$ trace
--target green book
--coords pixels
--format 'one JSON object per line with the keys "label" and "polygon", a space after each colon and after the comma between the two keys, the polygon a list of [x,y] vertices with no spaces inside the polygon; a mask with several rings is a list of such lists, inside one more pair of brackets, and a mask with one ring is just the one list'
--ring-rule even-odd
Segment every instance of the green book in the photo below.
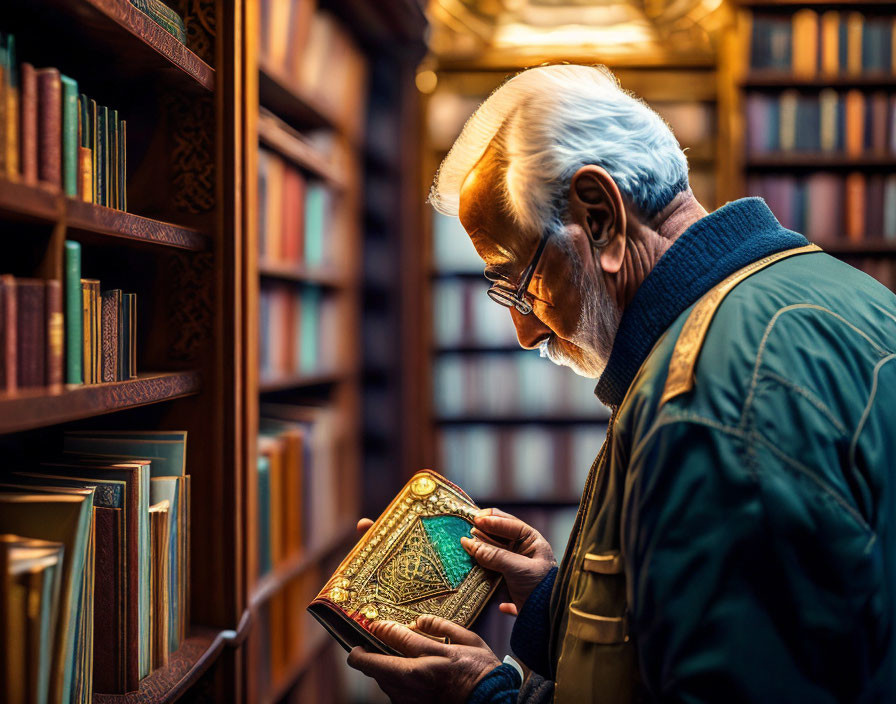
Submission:
{"label": "green book", "polygon": [[258,501],[258,508],[257,513],[259,521],[258,530],[258,562],[259,576],[266,574],[271,568],[270,504],[270,479],[269,472],[270,466],[268,457],[264,455],[259,455],[257,463]]}
{"label": "green book", "polygon": [[61,75],[62,93],[62,165],[63,187],[66,194],[71,197],[78,197],[78,148],[79,144],[78,129],[79,102],[78,93],[78,85],[76,81],[64,75]]}
{"label": "green book", "polygon": [[97,106],[97,119],[95,173],[97,188],[96,192],[98,205],[108,206],[108,186],[107,182],[108,166],[108,121],[109,117],[108,108],[104,106]]}
{"label": "green book", "polygon": [[301,328],[300,341],[300,372],[305,373],[312,373],[318,370],[318,351],[321,322],[320,318],[322,299],[322,293],[319,288],[309,287],[301,293],[301,315],[300,324]]}
{"label": "green book", "polygon": [[308,185],[306,193],[305,210],[305,250],[304,254],[306,265],[310,267],[320,266],[323,262],[324,256],[324,237],[328,196],[326,187],[319,183],[313,183]]}
{"label": "green book", "polygon": [[66,383],[73,384],[83,384],[83,366],[82,362],[83,348],[81,274],[81,244],[74,241],[65,241],[65,339],[66,361]]}

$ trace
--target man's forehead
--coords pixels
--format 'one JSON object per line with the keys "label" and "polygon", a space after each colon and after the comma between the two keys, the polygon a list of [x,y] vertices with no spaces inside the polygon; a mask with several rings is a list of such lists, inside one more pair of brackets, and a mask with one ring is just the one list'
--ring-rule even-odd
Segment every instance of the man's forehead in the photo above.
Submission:
{"label": "man's forehead", "polygon": [[489,264],[498,264],[502,262],[511,262],[518,257],[520,251],[525,251],[530,240],[514,221],[503,202],[501,180],[503,176],[500,159],[497,151],[491,144],[466,178],[460,190],[459,209],[459,218],[481,257]]}

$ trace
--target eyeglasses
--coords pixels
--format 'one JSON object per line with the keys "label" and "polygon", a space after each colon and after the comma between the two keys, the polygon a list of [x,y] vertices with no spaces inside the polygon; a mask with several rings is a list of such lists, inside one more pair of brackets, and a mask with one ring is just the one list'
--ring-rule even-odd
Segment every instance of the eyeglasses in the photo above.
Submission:
{"label": "eyeglasses", "polygon": [[533,306],[526,296],[526,293],[532,277],[552,231],[548,229],[542,233],[540,242],[532,260],[523,273],[519,286],[515,288],[511,286],[509,282],[497,281],[487,290],[487,294],[492,300],[505,307],[515,309],[522,315],[527,315],[532,312]]}

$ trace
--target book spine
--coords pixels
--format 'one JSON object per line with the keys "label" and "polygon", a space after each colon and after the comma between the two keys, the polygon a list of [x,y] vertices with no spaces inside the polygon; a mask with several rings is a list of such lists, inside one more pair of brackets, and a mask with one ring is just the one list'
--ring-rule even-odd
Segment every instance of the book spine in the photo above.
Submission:
{"label": "book spine", "polygon": [[81,279],[81,314],[82,322],[81,326],[82,332],[82,351],[84,384],[95,384],[95,380],[92,375],[93,370],[92,359],[91,330],[90,330],[92,310],[90,299],[90,284],[89,280]]}
{"label": "book spine", "polygon": [[123,211],[127,211],[127,169],[126,146],[126,120],[122,120],[120,124],[119,135],[119,195],[120,199],[119,208]]}
{"label": "book spine", "polygon": [[9,78],[7,74],[7,35],[0,31],[0,174],[6,175],[6,152],[5,148],[7,119],[6,121],[6,95],[8,88]]}
{"label": "book spine", "polygon": [[84,380],[82,361],[83,349],[82,324],[81,267],[81,244],[73,241],[65,241],[65,298],[66,350],[66,382],[70,384],[81,384]]}
{"label": "book spine", "polygon": [[119,209],[118,180],[118,124],[119,122],[117,110],[111,110],[109,116],[109,153],[108,157],[109,163],[108,181],[109,189],[109,207]]}
{"label": "book spine", "polygon": [[20,95],[19,90],[18,69],[16,62],[15,37],[8,34],[7,42],[5,75],[6,79],[6,112],[5,142],[3,148],[5,152],[6,176],[12,180],[18,180],[20,174],[19,151]]}
{"label": "book spine", "polygon": [[118,380],[118,315],[120,304],[121,290],[115,289],[102,292],[102,322],[101,326],[102,334],[102,381],[111,382]]}
{"label": "book spine", "polygon": [[46,384],[51,387],[59,387],[63,382],[64,338],[64,323],[62,293],[62,283],[57,280],[49,280],[45,282],[46,324]]}
{"label": "book spine", "polygon": [[80,146],[78,147],[79,181],[79,195],[82,201],[90,203],[93,202],[93,168],[92,164],[93,160],[92,150]]}
{"label": "book spine", "polygon": [[104,206],[108,206],[108,187],[107,183],[108,165],[107,151],[108,147],[108,108],[104,106],[97,106],[96,155],[95,167],[97,203]]}
{"label": "book spine", "polygon": [[12,274],[0,275],[0,356],[0,390],[11,392],[17,389],[17,308],[16,283]]}
{"label": "book spine", "polygon": [[128,309],[129,311],[128,332],[129,336],[128,343],[128,354],[129,352],[128,366],[129,374],[128,378],[133,379],[137,378],[136,350],[137,338],[137,298],[135,293],[127,294],[129,301]]}
{"label": "book spine", "polygon": [[17,287],[17,376],[20,387],[37,387],[43,385],[45,380],[46,337],[45,291],[44,281],[33,279],[17,279]]}
{"label": "book spine", "polygon": [[89,144],[92,154],[93,203],[100,204],[99,190],[98,179],[99,181],[98,166],[99,165],[98,156],[99,147],[97,138],[98,132],[98,107],[94,99],[90,99],[88,107],[88,132],[86,140]]}
{"label": "book spine", "polygon": [[60,78],[62,91],[62,173],[63,187],[66,194],[71,197],[78,197],[78,136],[78,119],[79,113],[78,86],[76,81],[62,74]]}
{"label": "book spine", "polygon": [[36,71],[31,63],[22,63],[21,68],[21,161],[23,178],[26,183],[36,184],[38,180],[38,91]]}
{"label": "book spine", "polygon": [[61,80],[59,71],[54,68],[37,70],[38,92],[38,176],[41,181],[58,187],[62,186],[62,164],[61,160],[62,126]]}
{"label": "book spine", "polygon": [[102,300],[100,292],[100,281],[92,281],[91,286],[92,322],[92,328],[93,362],[94,366],[93,375],[96,383],[102,383],[102,347],[101,334]]}

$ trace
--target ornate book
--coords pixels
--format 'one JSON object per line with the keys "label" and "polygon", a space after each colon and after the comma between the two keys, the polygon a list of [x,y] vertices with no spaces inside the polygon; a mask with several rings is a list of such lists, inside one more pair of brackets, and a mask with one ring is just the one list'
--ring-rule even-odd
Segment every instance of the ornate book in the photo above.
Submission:
{"label": "ornate book", "polygon": [[415,474],[343,561],[307,610],[348,650],[357,645],[384,653],[397,654],[367,629],[374,620],[389,620],[410,624],[421,614],[434,614],[469,628],[497,587],[500,576],[477,565],[460,544],[460,537],[471,535],[472,521],[479,509],[461,489],[431,470],[421,470]]}

